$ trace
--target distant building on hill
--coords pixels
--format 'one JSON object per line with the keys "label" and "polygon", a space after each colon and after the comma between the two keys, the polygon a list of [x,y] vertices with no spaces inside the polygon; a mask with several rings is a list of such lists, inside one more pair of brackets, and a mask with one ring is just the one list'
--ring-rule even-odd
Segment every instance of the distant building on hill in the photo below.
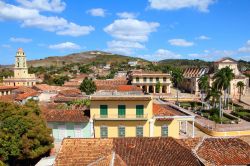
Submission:
{"label": "distant building on hill", "polygon": [[3,81],[4,85],[9,86],[33,86],[37,84],[35,83],[39,81],[38,80],[34,74],[30,74],[28,73],[28,69],[27,65],[26,58],[25,54],[22,48],[19,48],[16,54],[15,58],[16,58],[15,62],[14,73],[14,77],[12,77],[4,78]]}

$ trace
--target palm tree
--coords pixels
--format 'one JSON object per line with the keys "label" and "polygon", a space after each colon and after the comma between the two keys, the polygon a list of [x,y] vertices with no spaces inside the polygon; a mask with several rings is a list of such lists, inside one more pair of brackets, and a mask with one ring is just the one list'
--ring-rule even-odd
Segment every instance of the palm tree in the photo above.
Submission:
{"label": "palm tree", "polygon": [[241,81],[239,81],[238,83],[237,81],[237,86],[239,89],[239,101],[241,101],[241,96],[243,92],[245,84]]}
{"label": "palm tree", "polygon": [[178,99],[179,101],[178,96],[179,84],[180,84],[184,77],[183,78],[183,74],[181,70],[182,69],[176,68],[173,70],[172,69],[171,77],[172,75],[171,79],[173,83],[177,88],[177,102],[176,100],[177,104],[179,102]]}
{"label": "palm tree", "polygon": [[213,87],[217,89],[218,90],[224,90],[224,105],[226,105],[226,100],[228,97],[228,93],[227,95],[228,89],[230,85],[231,80],[233,80],[234,76],[233,70],[231,69],[227,66],[228,67],[223,68],[216,72],[214,76],[213,77],[214,82],[213,83]]}
{"label": "palm tree", "polygon": [[211,97],[212,99],[211,98],[213,106],[214,108],[216,106],[216,102],[220,102],[219,101],[221,94],[221,92],[215,88],[214,87],[210,87],[212,88],[209,88],[207,95],[205,99],[206,101],[210,100]]}
{"label": "palm tree", "polygon": [[209,79],[208,75],[205,75],[201,76],[198,80],[198,84],[199,88],[201,91],[202,98],[201,96],[202,100],[202,106],[203,108],[203,103],[204,97],[203,97],[205,93],[207,93],[209,89]]}

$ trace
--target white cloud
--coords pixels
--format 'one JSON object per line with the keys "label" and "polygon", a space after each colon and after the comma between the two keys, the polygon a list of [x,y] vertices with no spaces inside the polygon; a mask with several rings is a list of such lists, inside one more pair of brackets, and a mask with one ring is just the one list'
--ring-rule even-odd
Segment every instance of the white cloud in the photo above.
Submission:
{"label": "white cloud", "polygon": [[105,17],[106,15],[106,10],[101,8],[93,8],[95,9],[91,9],[87,11],[87,13],[93,16]]}
{"label": "white cloud", "polygon": [[207,36],[203,35],[200,36],[195,39],[202,40],[210,40],[211,38]]}
{"label": "white cloud", "polygon": [[32,9],[28,9],[16,6],[9,4],[3,3],[5,2],[0,1],[0,19],[7,20],[23,20],[27,19],[36,18],[38,15],[39,17],[39,12],[36,10]]}
{"label": "white cloud", "polygon": [[66,5],[66,3],[61,1],[62,0],[15,0],[18,2],[23,6],[28,8],[35,9],[43,11],[57,12],[61,12],[65,9]]}
{"label": "white cloud", "polygon": [[[34,27],[45,30],[46,31],[54,32],[59,35],[78,36],[86,35],[95,29],[91,26],[86,26],[78,25],[67,20],[61,17],[53,16],[45,16],[40,14],[38,10],[34,9],[31,9],[23,7],[16,6],[9,4],[0,1],[0,20],[9,20],[9,19],[13,20],[17,20],[21,22],[21,26],[24,27]],[[53,0],[49,3],[55,2],[58,2],[58,0]]]}
{"label": "white cloud", "polygon": [[241,53],[250,53],[250,40],[248,40],[245,45],[245,46],[242,47],[237,50]]}
{"label": "white cloud", "polygon": [[144,49],[145,47],[144,45],[138,42],[124,41],[118,41],[115,40],[107,42],[108,48],[105,50],[113,53],[116,53],[125,55],[129,55],[133,54],[135,49]]}
{"label": "white cloud", "polygon": [[116,20],[111,24],[104,28],[104,31],[109,34],[115,38],[120,40],[133,41],[144,42],[148,40],[148,35],[149,37],[150,33],[156,31],[157,28],[160,24],[156,22],[151,22],[141,21],[134,19],[119,19],[117,20]]}
{"label": "white cloud", "polygon": [[21,38],[11,37],[10,40],[12,42],[27,43],[28,43],[32,41],[32,39],[28,38]]}
{"label": "white cloud", "polygon": [[197,9],[202,12],[206,12],[210,11],[208,9],[209,5],[213,4],[214,2],[214,0],[149,0],[150,6],[150,8],[160,10],[176,10],[184,8],[193,8]]}
{"label": "white cloud", "polygon": [[168,40],[169,44],[174,46],[187,47],[193,46],[195,44],[192,42],[187,41],[184,39],[172,39]]}
{"label": "white cloud", "polygon": [[90,26],[81,26],[74,23],[68,23],[65,27],[65,29],[60,30],[56,32],[59,35],[64,35],[75,36],[75,37],[77,36],[88,35],[90,32],[95,30],[94,27]]}
{"label": "white cloud", "polygon": [[126,12],[120,12],[122,13],[117,13],[117,17],[118,16],[121,18],[125,19],[129,18],[132,19],[137,17],[138,15],[138,13]]}
{"label": "white cloud", "polygon": [[0,45],[4,48],[11,48],[11,45],[5,44]]}
{"label": "white cloud", "polygon": [[57,44],[51,45],[49,45],[50,50],[51,49],[55,49],[62,50],[68,49],[75,50],[73,49],[78,49],[82,48],[78,45],[74,43],[70,42],[66,42]]}
{"label": "white cloud", "polygon": [[167,59],[179,59],[183,57],[179,54],[178,54],[166,49],[159,49],[152,54],[148,55],[144,55],[143,57],[149,60],[157,61]]}

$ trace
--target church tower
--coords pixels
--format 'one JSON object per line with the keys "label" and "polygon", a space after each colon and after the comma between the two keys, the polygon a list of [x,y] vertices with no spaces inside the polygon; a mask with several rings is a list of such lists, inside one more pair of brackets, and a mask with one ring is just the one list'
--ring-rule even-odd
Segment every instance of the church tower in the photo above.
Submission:
{"label": "church tower", "polygon": [[14,77],[17,78],[25,78],[29,77],[27,64],[26,59],[25,53],[24,52],[22,48],[19,48],[16,54],[15,64],[14,71]]}
{"label": "church tower", "polygon": [[36,85],[36,81],[37,83],[38,81],[34,74],[29,74],[28,71],[27,63],[25,54],[22,48],[19,48],[16,53],[15,60],[14,73],[14,77],[12,77],[4,78],[3,81],[4,85],[9,86],[32,86]]}

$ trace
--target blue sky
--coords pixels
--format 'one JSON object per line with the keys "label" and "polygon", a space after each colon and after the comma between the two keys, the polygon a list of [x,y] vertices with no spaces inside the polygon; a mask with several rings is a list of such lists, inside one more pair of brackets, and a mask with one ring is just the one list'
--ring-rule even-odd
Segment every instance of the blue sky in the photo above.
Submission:
{"label": "blue sky", "polygon": [[20,47],[24,48],[28,59],[38,59],[50,56],[59,56],[71,53],[92,50],[99,50],[122,54],[131,56],[140,57],[150,60],[156,60],[176,58],[214,60],[227,56],[237,59],[242,59],[250,61],[250,0],[137,0],[128,0],[124,1],[110,0],[4,0],[0,0],[0,64],[9,64],[13,63],[16,50]]}

